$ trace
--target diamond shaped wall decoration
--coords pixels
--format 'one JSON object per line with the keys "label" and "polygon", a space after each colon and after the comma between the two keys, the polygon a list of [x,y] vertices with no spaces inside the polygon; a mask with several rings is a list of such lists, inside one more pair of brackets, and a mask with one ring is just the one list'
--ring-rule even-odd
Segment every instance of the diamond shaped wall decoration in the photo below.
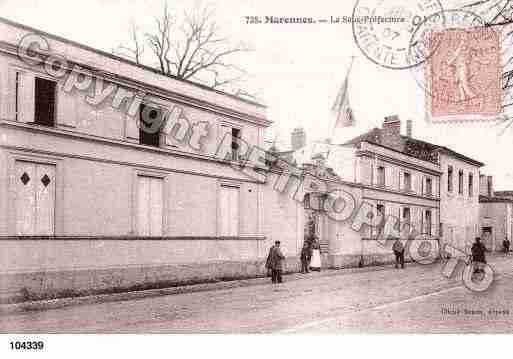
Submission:
{"label": "diamond shaped wall decoration", "polygon": [[41,181],[46,188],[51,181],[47,174],[46,174],[42,177]]}
{"label": "diamond shaped wall decoration", "polygon": [[24,172],[20,178],[20,179],[25,186],[30,180],[30,178],[26,172]]}

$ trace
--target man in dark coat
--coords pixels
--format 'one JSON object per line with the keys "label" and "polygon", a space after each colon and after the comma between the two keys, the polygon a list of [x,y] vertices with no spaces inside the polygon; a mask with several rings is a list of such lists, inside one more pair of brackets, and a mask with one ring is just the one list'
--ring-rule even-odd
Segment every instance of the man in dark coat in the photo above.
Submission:
{"label": "man in dark coat", "polygon": [[508,254],[510,246],[510,241],[506,238],[505,240],[504,238],[503,245],[503,249],[504,253]]}
{"label": "man in dark coat", "polygon": [[301,251],[301,273],[309,273],[309,264],[311,259],[312,251],[310,246],[308,242],[305,241],[305,242]]}
{"label": "man in dark coat", "polygon": [[272,283],[282,283],[282,274],[283,266],[282,262],[285,258],[281,251],[280,246],[280,241],[276,241],[274,246],[270,248],[266,263],[266,268],[271,270]]}
{"label": "man in dark coat", "polygon": [[399,263],[404,270],[404,247],[399,238],[397,238],[393,245],[392,249],[394,253],[395,257],[395,268],[398,268]]}
{"label": "man in dark coat", "polygon": [[485,255],[486,248],[481,242],[480,237],[476,237],[474,243],[471,248],[472,257],[472,261],[476,263],[475,269],[475,273],[477,273],[483,271],[482,266],[482,264],[486,264],[486,260]]}

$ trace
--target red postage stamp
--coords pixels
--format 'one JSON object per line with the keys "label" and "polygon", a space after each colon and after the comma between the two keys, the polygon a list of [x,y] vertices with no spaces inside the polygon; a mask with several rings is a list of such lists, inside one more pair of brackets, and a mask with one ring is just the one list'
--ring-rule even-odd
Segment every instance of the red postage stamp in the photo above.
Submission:
{"label": "red postage stamp", "polygon": [[432,117],[455,115],[494,115],[499,113],[501,108],[500,66],[500,38],[498,33],[490,28],[483,27],[470,29],[448,29],[431,34],[429,45],[432,56],[429,60],[426,72],[428,84],[428,103]]}

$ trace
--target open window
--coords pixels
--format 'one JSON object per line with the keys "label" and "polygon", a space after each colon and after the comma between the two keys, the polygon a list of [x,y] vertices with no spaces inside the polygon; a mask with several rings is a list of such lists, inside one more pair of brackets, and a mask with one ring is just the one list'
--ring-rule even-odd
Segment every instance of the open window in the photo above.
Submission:
{"label": "open window", "polygon": [[[35,91],[34,106],[35,104],[34,122],[39,125],[47,126],[51,127],[55,126],[55,111],[56,89],[56,82],[47,79],[36,77],[35,80]],[[16,102],[16,106],[18,106],[18,102]]]}
{"label": "open window", "polygon": [[157,107],[141,103],[139,117],[140,115],[139,143],[143,145],[158,147],[160,146],[160,136],[163,125],[164,118],[162,109]]}
{"label": "open window", "polygon": [[238,128],[233,128],[231,129],[232,135],[232,140],[231,144],[232,154],[232,160],[236,162],[239,158],[240,151],[238,142],[237,141],[242,138],[241,137],[241,130]]}
{"label": "open window", "polygon": [[403,179],[403,187],[405,191],[411,191],[412,187],[412,185],[411,174],[408,172],[404,172]]}
{"label": "open window", "polygon": [[433,195],[432,184],[432,179],[428,177],[426,179],[426,193],[424,193],[428,196],[432,196]]}

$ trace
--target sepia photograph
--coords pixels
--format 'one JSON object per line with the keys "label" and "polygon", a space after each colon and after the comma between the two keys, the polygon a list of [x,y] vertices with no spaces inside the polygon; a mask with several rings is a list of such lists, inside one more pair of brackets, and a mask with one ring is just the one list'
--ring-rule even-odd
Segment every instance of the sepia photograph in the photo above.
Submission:
{"label": "sepia photograph", "polygon": [[97,0],[83,1],[1,0],[0,5],[0,328],[7,353],[45,351],[49,334],[94,334],[133,334],[166,334],[161,340],[183,334],[244,334],[271,339],[277,334],[310,335],[371,338],[376,335],[415,334],[513,334],[513,146],[513,0],[348,0],[311,2],[255,0]]}

